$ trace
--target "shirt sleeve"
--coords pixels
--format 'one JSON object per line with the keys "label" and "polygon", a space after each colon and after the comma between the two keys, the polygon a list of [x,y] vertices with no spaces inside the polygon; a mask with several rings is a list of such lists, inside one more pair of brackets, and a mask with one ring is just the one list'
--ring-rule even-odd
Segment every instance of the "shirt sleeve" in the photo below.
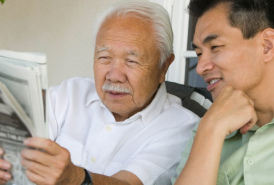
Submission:
{"label": "shirt sleeve", "polygon": [[193,130],[192,129],[191,136],[188,141],[185,148],[181,154],[181,159],[179,165],[176,170],[177,175],[175,176],[177,177],[173,177],[171,178],[172,184],[173,185],[174,185],[174,184],[184,167],[186,163],[190,153],[194,140],[196,133],[199,123],[199,121]]}
{"label": "shirt sleeve", "polygon": [[57,121],[55,117],[55,113],[54,112],[55,108],[56,94],[55,92],[56,88],[54,87],[50,87],[47,92],[48,94],[48,115],[49,131],[49,138],[54,141],[55,141],[58,134],[56,133],[58,132]]}
{"label": "shirt sleeve", "polygon": [[64,81],[61,85],[57,86],[50,87],[48,90],[48,113],[49,133],[49,138],[54,141],[56,140],[60,132],[60,130],[66,118],[66,115],[69,103],[69,89],[70,85],[69,85],[68,81]]}

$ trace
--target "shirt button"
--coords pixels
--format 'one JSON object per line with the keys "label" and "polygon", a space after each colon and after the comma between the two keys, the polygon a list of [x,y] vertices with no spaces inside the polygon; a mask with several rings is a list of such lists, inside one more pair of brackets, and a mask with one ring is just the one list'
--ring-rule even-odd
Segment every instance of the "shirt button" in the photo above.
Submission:
{"label": "shirt button", "polygon": [[109,133],[112,129],[111,126],[108,125],[106,128],[106,129]]}
{"label": "shirt button", "polygon": [[91,163],[92,161],[93,163],[96,162],[96,158],[94,157],[92,157],[91,159]]}
{"label": "shirt button", "polygon": [[254,161],[253,160],[249,160],[247,161],[249,165],[253,165]]}

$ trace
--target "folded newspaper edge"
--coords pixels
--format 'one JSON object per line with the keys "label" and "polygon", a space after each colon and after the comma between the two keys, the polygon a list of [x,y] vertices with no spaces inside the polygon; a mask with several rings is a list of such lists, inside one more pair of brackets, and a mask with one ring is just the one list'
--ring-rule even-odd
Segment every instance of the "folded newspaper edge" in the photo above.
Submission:
{"label": "folded newspaper edge", "polygon": [[46,64],[47,58],[45,54],[39,53],[22,52],[18,52],[5,50],[0,50],[0,56],[8,58],[16,59],[21,60],[32,62],[43,64]]}
{"label": "folded newspaper edge", "polygon": [[36,136],[48,138],[48,126],[46,122],[46,100],[47,76],[46,55],[35,53],[26,53],[2,50],[0,50],[0,146],[4,149],[5,153],[2,157],[12,163],[12,167],[11,172],[14,178],[6,184],[9,185],[34,185],[26,177],[24,168],[20,163],[20,151],[25,148],[22,141],[27,137]]}
{"label": "folded newspaper edge", "polygon": [[[27,127],[29,130],[31,134],[31,135],[35,135],[35,133],[32,121],[27,115],[23,109],[17,101],[4,84],[0,82],[0,93],[1,91],[0,97],[0,101],[2,98],[2,100],[5,104],[5,105],[10,107],[12,111],[16,112],[15,113],[22,121]],[[5,110],[0,110],[0,114],[3,111]],[[1,119],[0,122],[2,122]]]}

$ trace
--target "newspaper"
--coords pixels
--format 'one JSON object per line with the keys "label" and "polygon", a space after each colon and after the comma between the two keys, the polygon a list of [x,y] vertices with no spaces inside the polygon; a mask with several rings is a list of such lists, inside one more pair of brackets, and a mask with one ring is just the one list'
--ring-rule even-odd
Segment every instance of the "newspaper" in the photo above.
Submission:
{"label": "newspaper", "polygon": [[11,173],[14,178],[6,184],[11,185],[29,185],[33,184],[27,178],[25,174],[25,170],[20,162],[20,151],[24,148],[23,141],[25,138],[33,136],[48,137],[48,127],[46,123],[46,99],[47,79],[46,56],[42,54],[32,53],[22,53],[0,50],[0,146],[4,149],[5,153],[3,157],[5,159],[12,163]]}

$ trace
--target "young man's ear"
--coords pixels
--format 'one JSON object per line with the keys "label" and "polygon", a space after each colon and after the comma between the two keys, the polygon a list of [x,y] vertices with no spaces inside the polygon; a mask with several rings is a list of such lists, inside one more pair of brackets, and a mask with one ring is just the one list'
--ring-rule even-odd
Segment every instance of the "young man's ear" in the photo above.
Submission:
{"label": "young man's ear", "polygon": [[174,60],[175,59],[175,55],[173,54],[171,54],[165,61],[162,66],[161,69],[162,70],[160,79],[160,83],[164,82],[165,80],[165,76],[169,67]]}
{"label": "young man's ear", "polygon": [[274,29],[269,28],[265,29],[262,33],[263,37],[263,42],[264,62],[268,62],[274,59]]}

